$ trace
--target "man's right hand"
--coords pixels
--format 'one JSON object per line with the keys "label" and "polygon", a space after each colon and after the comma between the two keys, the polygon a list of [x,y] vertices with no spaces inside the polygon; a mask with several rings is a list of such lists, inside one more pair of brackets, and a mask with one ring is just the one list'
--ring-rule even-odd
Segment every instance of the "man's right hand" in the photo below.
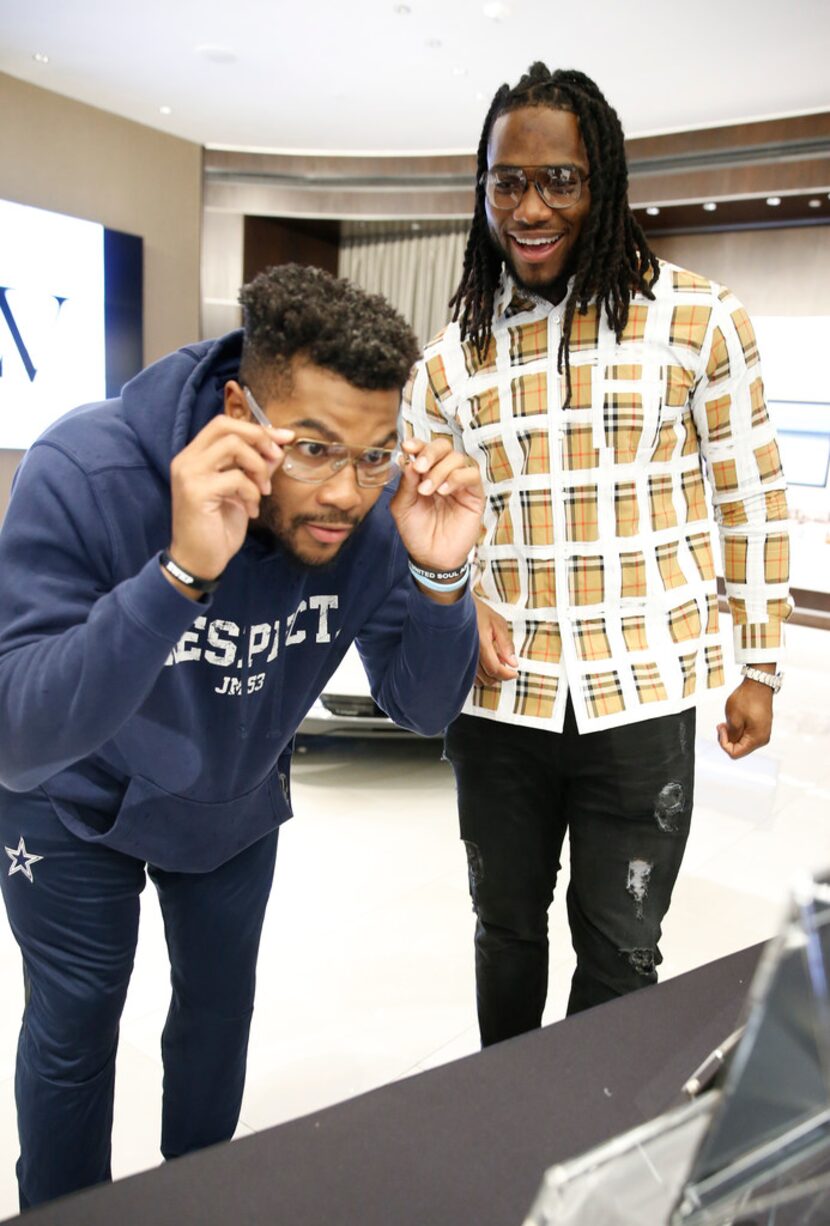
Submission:
{"label": "man's right hand", "polygon": [[479,661],[476,676],[476,682],[482,685],[492,685],[499,680],[511,680],[517,675],[518,661],[514,648],[511,629],[509,623],[482,600],[476,597],[475,604],[477,615],[480,644]]}
{"label": "man's right hand", "polygon": [[284,460],[283,446],[294,437],[294,431],[274,428],[269,432],[259,425],[220,414],[208,423],[171,462],[172,537],[168,552],[180,566],[201,578],[212,579],[220,575],[243,544],[250,521],[258,516],[261,498],[271,492],[272,477]]}

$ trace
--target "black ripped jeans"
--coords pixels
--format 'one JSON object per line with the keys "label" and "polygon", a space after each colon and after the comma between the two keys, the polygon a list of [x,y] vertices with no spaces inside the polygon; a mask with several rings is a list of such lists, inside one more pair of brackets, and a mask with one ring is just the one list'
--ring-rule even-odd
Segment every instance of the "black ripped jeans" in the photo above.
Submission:
{"label": "black ripped jeans", "polygon": [[693,800],[695,710],[580,736],[569,700],[562,734],[461,715],[446,732],[446,754],[456,774],[461,831],[468,852],[470,888],[477,920],[475,939],[478,1015],[483,1046],[540,1026],[548,983],[548,910],[552,901],[565,831],[569,830],[571,866],[567,903],[573,946],[578,957],[567,1010],[571,1014],[656,981],[662,919],[667,911],[687,841]]}

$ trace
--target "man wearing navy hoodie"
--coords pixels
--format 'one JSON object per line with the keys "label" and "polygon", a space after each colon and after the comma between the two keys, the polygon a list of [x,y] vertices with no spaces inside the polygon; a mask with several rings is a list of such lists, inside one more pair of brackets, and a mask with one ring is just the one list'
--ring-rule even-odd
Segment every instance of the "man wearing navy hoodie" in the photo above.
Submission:
{"label": "man wearing navy hoodie", "polygon": [[241,1105],[260,931],[273,873],[279,824],[291,815],[288,774],[294,732],[353,641],[359,646],[377,702],[396,721],[420,733],[436,733],[456,715],[472,682],[478,654],[476,621],[467,587],[467,556],[477,537],[484,502],[478,472],[444,440],[397,445],[396,422],[401,388],[418,353],[412,331],[385,301],[314,269],[286,266],[265,272],[243,289],[244,330],[190,346],[155,363],[125,387],[119,399],[76,409],[47,430],[23,459],[0,538],[0,838],[9,866],[0,876],[8,917],[23,954],[26,998],[15,1074],[21,1153],[18,1165],[21,1208],[109,1178],[114,1072],[119,1023],[133,963],[141,892],[148,874],[159,892],[172,971],[172,1002],[162,1038],[164,1069],[162,1152],[168,1158],[232,1137]]}

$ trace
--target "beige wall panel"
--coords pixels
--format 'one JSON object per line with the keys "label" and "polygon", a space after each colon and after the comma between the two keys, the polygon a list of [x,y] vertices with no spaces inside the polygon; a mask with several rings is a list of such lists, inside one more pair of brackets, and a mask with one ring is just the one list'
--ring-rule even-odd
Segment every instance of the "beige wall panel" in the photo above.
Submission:
{"label": "beige wall panel", "polygon": [[[202,192],[201,178],[202,150],[199,146],[20,81],[0,73],[0,197],[103,223],[111,228],[142,236],[144,243],[144,358],[145,364],[200,336],[200,243]],[[17,464],[16,453],[0,453],[0,519],[5,512],[10,476]]]}
{"label": "beige wall panel", "polygon": [[751,315],[799,315],[830,314],[830,225],[795,228],[654,237],[651,244],[659,256],[726,285],[741,299]]}

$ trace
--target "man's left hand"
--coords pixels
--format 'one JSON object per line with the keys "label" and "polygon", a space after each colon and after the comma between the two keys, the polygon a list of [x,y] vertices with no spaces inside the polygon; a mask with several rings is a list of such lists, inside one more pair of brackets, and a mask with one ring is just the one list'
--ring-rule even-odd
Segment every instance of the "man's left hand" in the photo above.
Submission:
{"label": "man's left hand", "polygon": [[741,758],[768,743],[771,737],[773,692],[771,688],[746,678],[727,699],[725,707],[726,721],[717,727],[719,746],[733,759]]}
{"label": "man's left hand", "polygon": [[414,437],[401,444],[408,461],[403,470],[399,487],[391,502],[391,510],[401,537],[410,557],[423,567],[435,570],[452,570],[462,567],[479,536],[485,499],[478,467],[464,455],[453,450],[450,439],[436,438],[427,443]]}

